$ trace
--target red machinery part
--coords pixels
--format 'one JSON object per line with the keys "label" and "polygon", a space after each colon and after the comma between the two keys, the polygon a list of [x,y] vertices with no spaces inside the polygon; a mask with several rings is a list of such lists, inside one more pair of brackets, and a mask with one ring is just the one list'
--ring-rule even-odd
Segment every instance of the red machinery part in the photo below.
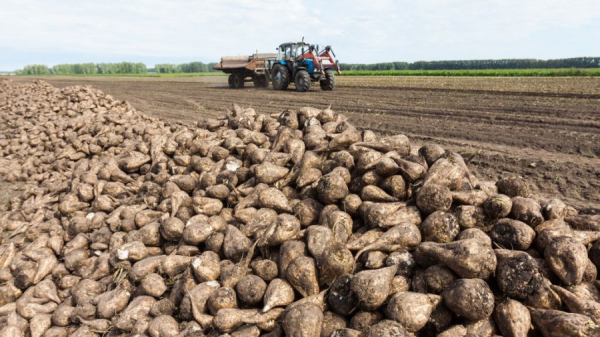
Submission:
{"label": "red machinery part", "polygon": [[318,70],[323,74],[324,74],[323,64],[322,61],[329,61],[325,65],[331,66],[341,76],[341,69],[340,71],[337,61],[336,63],[332,55],[330,50],[326,50],[322,52],[317,56],[313,50],[309,50],[297,58],[298,61],[305,59],[311,59],[314,63]]}

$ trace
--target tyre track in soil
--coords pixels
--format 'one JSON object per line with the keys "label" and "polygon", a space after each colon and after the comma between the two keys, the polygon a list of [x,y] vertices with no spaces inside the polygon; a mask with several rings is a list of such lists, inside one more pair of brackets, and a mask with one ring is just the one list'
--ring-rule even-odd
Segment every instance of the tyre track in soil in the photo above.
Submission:
{"label": "tyre track in soil", "polygon": [[[92,85],[118,98],[130,101],[133,106],[149,115],[175,121],[194,122],[207,118],[220,117],[233,102],[245,107],[252,107],[262,113],[279,113],[288,108],[295,109],[305,106],[324,108],[331,104],[333,109],[347,115],[358,127],[371,129],[384,134],[404,133],[419,144],[433,141],[462,154],[470,163],[476,175],[486,179],[497,179],[503,175],[519,174],[531,181],[536,191],[547,196],[557,196],[586,213],[600,213],[600,98],[600,78],[570,79],[563,78],[534,80],[530,78],[477,79],[467,78],[368,78],[363,82],[357,77],[338,77],[339,87],[332,93],[323,92],[314,87],[308,93],[295,93],[293,89],[283,92],[249,87],[239,90],[231,90],[226,87],[226,77],[188,78],[152,78],[50,77],[44,79],[58,87],[77,85]],[[16,81],[31,81],[32,77],[17,77]]]}
{"label": "tyre track in soil", "polygon": [[[426,91],[426,92],[435,91],[450,93],[464,93],[481,95],[484,94],[503,95],[510,96],[557,97],[568,98],[581,98],[600,99],[600,94],[565,93],[555,92],[537,92],[501,91],[479,90],[467,90],[455,89],[433,88],[409,87],[402,87],[401,89],[391,86],[378,86],[377,89],[382,90],[391,90]],[[363,86],[355,85],[347,85],[346,88],[360,89]]]}

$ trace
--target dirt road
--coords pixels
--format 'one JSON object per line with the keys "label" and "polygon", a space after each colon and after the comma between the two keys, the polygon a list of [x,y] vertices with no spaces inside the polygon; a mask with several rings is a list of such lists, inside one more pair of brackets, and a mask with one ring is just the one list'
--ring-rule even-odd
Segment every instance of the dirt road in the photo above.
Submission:
{"label": "dirt road", "polygon": [[[174,120],[193,122],[209,117],[220,116],[234,102],[262,113],[276,113],[305,106],[324,107],[331,105],[332,109],[347,114],[355,125],[385,133],[403,133],[419,142],[434,141],[461,153],[475,169],[478,176],[496,179],[502,175],[519,174],[530,180],[537,190],[544,195],[559,197],[585,212],[600,213],[600,78],[549,78],[417,77],[340,77],[335,92],[322,92],[316,85],[307,93],[296,93],[291,85],[290,91],[280,92],[269,89],[255,89],[247,82],[247,88],[237,90],[227,89],[227,77],[160,78],[54,77],[44,78],[55,86],[92,85],[118,98],[128,100],[138,109],[149,115]],[[15,81],[31,81],[32,77],[15,77]]]}

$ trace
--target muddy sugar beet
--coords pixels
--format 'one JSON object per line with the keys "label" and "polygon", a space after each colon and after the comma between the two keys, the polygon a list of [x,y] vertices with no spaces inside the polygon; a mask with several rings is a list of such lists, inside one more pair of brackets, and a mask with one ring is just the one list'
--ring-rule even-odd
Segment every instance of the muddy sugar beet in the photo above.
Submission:
{"label": "muddy sugar beet", "polygon": [[600,248],[600,217],[583,214],[559,200],[537,195],[525,178],[508,176],[497,182],[478,179],[460,156],[433,143],[415,147],[405,135],[379,136],[368,130],[361,131],[332,109],[305,108],[268,115],[234,105],[223,117],[188,126],[147,117],[128,104],[90,87],[55,88],[41,80],[21,85],[0,79],[0,174],[4,184],[21,188],[0,210],[0,336],[361,336],[600,336],[600,293],[598,275]]}

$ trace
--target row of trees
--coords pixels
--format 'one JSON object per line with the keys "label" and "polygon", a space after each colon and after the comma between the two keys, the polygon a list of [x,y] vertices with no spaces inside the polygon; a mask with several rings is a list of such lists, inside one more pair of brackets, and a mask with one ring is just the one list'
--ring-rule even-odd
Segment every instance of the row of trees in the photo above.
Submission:
{"label": "row of trees", "polygon": [[147,73],[148,69],[144,63],[123,62],[119,63],[103,63],[97,64],[98,68],[98,74],[138,74]]}
{"label": "row of trees", "polygon": [[[544,69],[555,68],[600,68],[600,57],[581,57],[579,58],[556,59],[550,60],[524,59],[473,60],[424,61],[418,61],[413,63],[401,62],[393,62],[369,64],[352,64],[340,63],[341,70],[361,70],[368,71],[391,70],[457,70],[480,69],[533,69],[540,68]],[[156,64],[154,69],[148,69],[144,63],[121,62],[119,63],[105,63],[59,64],[50,68],[45,65],[27,65],[21,70],[17,71],[17,74],[30,75],[37,75],[58,74],[62,75],[81,74],[138,74],[150,72],[163,73],[192,73],[213,72],[215,63],[192,62],[181,64]]]}
{"label": "row of trees", "polygon": [[189,62],[191,63],[179,64],[156,64],[154,70],[157,73],[192,73],[211,72],[215,71],[213,68],[216,63],[210,63],[206,64],[201,62]]}
{"label": "row of trees", "polygon": [[405,62],[388,62],[386,63],[364,64],[348,64],[342,63],[340,64],[341,70],[352,70],[365,71],[388,70],[405,70],[409,69],[409,63]]}
{"label": "row of trees", "polygon": [[201,62],[193,62],[182,64],[157,64],[154,69],[148,69],[144,63],[121,62],[119,63],[101,63],[61,64],[50,67],[43,65],[27,65],[22,70],[18,70],[16,74],[29,75],[44,75],[53,74],[62,75],[85,74],[138,74],[150,72],[163,73],[192,73],[211,72],[215,71],[213,68],[216,63],[210,63],[206,64]]}
{"label": "row of trees", "polygon": [[154,70],[155,73],[182,73],[181,69],[178,65],[174,64],[156,64]]}
{"label": "row of trees", "polygon": [[62,75],[85,74],[134,74],[147,73],[148,70],[145,64],[141,63],[127,62],[121,62],[119,63],[101,63],[61,64],[53,66],[51,68],[45,65],[27,65],[21,70],[17,71],[17,74],[28,75],[44,75],[53,74]]}
{"label": "row of trees", "polygon": [[82,64],[62,64],[56,65],[51,68],[51,72],[54,74],[66,75],[71,74],[98,74],[98,68],[96,64],[92,63],[84,63]]}
{"label": "row of trees", "polygon": [[482,69],[533,69],[540,68],[544,69],[555,68],[596,68],[600,67],[600,57],[581,57],[579,58],[556,59],[548,60],[526,59],[508,59],[486,60],[459,60],[437,61],[419,61],[412,63],[400,62],[396,62],[369,64],[341,64],[341,70],[367,70],[371,71],[382,70],[455,70]]}
{"label": "row of trees", "polygon": [[32,75],[45,75],[50,74],[50,72],[49,68],[45,65],[27,65],[21,70],[17,70],[16,72],[17,74]]}

